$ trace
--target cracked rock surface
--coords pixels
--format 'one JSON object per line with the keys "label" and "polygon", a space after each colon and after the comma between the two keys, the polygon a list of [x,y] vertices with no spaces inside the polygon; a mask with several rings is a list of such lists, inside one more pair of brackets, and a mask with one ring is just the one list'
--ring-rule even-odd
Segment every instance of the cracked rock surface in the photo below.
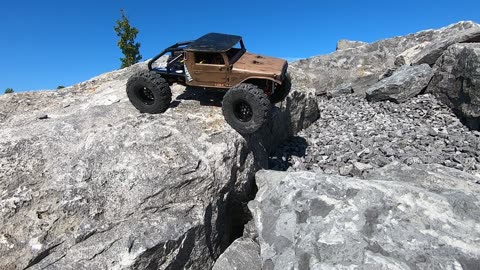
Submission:
{"label": "cracked rock surface", "polygon": [[411,167],[398,164],[380,171],[369,180],[310,172],[289,172],[261,171],[255,174],[259,190],[255,199],[249,203],[259,235],[262,261],[262,269],[462,269],[477,269],[480,262],[480,195],[479,178],[464,172],[438,165],[419,165]]}
{"label": "cracked rock surface", "polygon": [[226,124],[221,113],[221,92],[210,93],[174,85],[172,106],[163,114],[153,115],[139,113],[129,102],[125,92],[125,83],[130,74],[146,66],[144,62],[129,68],[102,75],[84,83],[57,91],[23,93],[0,96],[0,269],[62,269],[208,269],[230,242],[241,224],[235,224],[234,216],[226,213],[240,212],[252,194],[254,173],[267,162],[268,153],[275,144],[315,120],[308,113],[316,103],[307,100],[314,95],[294,89],[287,101],[274,111],[275,120],[254,136],[243,138]]}

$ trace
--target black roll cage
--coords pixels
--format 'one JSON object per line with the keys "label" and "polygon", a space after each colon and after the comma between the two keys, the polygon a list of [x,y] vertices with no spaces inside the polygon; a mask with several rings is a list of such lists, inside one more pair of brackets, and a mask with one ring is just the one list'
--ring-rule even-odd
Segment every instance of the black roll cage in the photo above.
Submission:
{"label": "black roll cage", "polygon": [[[203,51],[196,47],[191,50],[190,46],[197,45],[198,41],[204,39],[203,41],[213,42],[209,47],[205,49],[205,52],[219,52],[225,53],[224,48],[218,48],[214,46],[219,39],[219,37],[223,38],[228,37],[231,39],[226,41],[231,41],[234,39],[238,39],[240,43],[241,47],[237,53],[232,57],[228,59],[231,65],[238,60],[241,56],[246,50],[243,41],[240,36],[235,36],[220,34],[210,33],[197,40],[178,42],[168,47],[151,59],[148,63],[148,70],[153,71],[161,75],[170,82],[185,82],[186,76],[185,70],[179,71],[178,66],[173,65],[179,62],[180,58],[184,56],[184,51],[192,51],[194,52]],[[167,64],[165,68],[153,68],[153,63],[157,61],[161,57],[168,53],[172,53],[172,57],[167,60]],[[206,37],[211,37],[212,35],[218,39],[206,39]],[[183,52],[178,55],[175,55],[175,52]]]}
{"label": "black roll cage", "polygon": [[[164,55],[169,52],[184,51],[185,47],[193,42],[194,41],[185,41],[183,42],[179,42],[167,48],[157,55],[151,59],[148,63],[148,68],[150,71],[153,70],[152,66],[154,62]],[[179,55],[169,62],[167,64],[167,73],[170,65],[174,62],[178,60],[178,57],[179,59],[181,55]]]}

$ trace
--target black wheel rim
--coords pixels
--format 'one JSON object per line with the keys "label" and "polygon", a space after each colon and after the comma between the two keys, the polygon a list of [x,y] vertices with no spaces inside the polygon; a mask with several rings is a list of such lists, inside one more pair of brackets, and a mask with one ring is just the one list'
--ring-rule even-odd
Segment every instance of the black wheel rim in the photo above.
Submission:
{"label": "black wheel rim", "polygon": [[144,104],[148,105],[152,105],[154,103],[155,99],[155,98],[152,91],[149,88],[141,86],[136,89],[137,98],[138,97]]}
{"label": "black wheel rim", "polygon": [[244,101],[240,101],[234,104],[234,111],[235,117],[239,120],[243,122],[247,122],[251,120],[253,116],[253,111],[250,105]]}

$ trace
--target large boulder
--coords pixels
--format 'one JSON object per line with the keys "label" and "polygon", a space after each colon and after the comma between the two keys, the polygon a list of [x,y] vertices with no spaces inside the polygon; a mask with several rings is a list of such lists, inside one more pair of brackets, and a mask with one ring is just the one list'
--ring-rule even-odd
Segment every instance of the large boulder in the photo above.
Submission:
{"label": "large boulder", "polygon": [[422,92],[427,86],[433,75],[433,69],[427,64],[416,66],[404,66],[397,70],[393,75],[382,80],[370,87],[366,92],[366,97],[368,101],[380,101],[389,100],[398,103],[404,102]]}
{"label": "large boulder", "polygon": [[274,120],[255,135],[243,138],[224,121],[221,111],[222,93],[173,86],[174,101],[164,114],[152,115],[139,113],[129,102],[125,92],[125,83],[130,74],[146,66],[142,63],[127,69],[102,75],[84,83],[57,91],[32,92],[0,96],[0,258],[0,269],[195,269],[210,269],[216,259],[241,229],[242,224],[237,224],[243,208],[254,192],[253,181],[255,172],[268,163],[268,152],[283,139],[295,133],[296,129],[308,126],[307,120],[314,121],[309,113],[315,111],[307,93],[299,93],[295,86],[286,102],[274,110]]}
{"label": "large boulder", "polygon": [[435,75],[427,90],[435,95],[443,102],[452,108],[455,112],[470,128],[480,130],[480,43],[472,43],[470,44],[459,44],[453,45],[446,50],[443,55],[439,58],[434,67],[435,71]]}
{"label": "large boulder", "polygon": [[413,65],[417,65],[426,63],[430,65],[430,66],[434,65],[437,60],[443,53],[447,48],[454,44],[463,43],[480,42],[480,28],[473,28],[460,31],[450,36],[441,39],[434,42],[431,42],[424,47],[414,56],[413,56],[409,62]]}
{"label": "large boulder", "polygon": [[440,166],[428,167],[419,166],[414,169],[391,170],[378,175],[372,180],[367,180],[308,172],[285,172],[261,171],[256,174],[256,179],[259,190],[254,201],[249,203],[258,230],[263,269],[473,269],[477,269],[480,262],[480,226],[480,178],[452,169]]}
{"label": "large boulder", "polygon": [[[461,33],[480,31],[480,25],[473,22],[460,22],[440,29],[423,31],[413,34],[386,39],[356,47],[343,50],[339,50],[330,54],[313,57],[308,59],[300,60],[290,64],[289,70],[293,75],[294,84],[308,88],[316,89],[317,96],[327,94],[342,84],[351,84],[355,93],[364,94],[368,87],[372,85],[378,81],[378,77],[383,74],[389,69],[396,67],[395,62],[396,58],[407,50],[425,43],[435,44],[440,41],[458,36]],[[456,43],[462,40],[458,39],[453,39]]]}

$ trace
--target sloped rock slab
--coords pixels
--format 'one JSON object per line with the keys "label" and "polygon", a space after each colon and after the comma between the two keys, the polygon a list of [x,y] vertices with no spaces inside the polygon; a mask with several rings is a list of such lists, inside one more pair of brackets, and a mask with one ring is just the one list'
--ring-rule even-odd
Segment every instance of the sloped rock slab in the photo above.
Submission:
{"label": "sloped rock slab", "polygon": [[404,66],[394,72],[393,75],[382,80],[370,87],[366,92],[366,97],[368,101],[380,101],[389,100],[397,103],[401,103],[406,101],[422,92],[428,85],[433,75],[433,70],[426,64],[416,66]]}
{"label": "sloped rock slab", "polygon": [[463,43],[480,42],[480,28],[476,27],[475,28],[467,29],[459,31],[452,35],[431,43],[427,45],[418,52],[410,61],[412,65],[418,65],[426,63],[432,66],[436,63],[437,59],[441,56],[446,49],[452,45],[458,43]]}
{"label": "sloped rock slab", "polygon": [[[218,108],[198,106],[187,102],[161,115],[139,114],[126,100],[108,106],[92,104],[97,99],[95,94],[89,103],[73,105],[67,108],[49,112],[50,119],[38,120],[25,114],[11,116],[8,123],[2,123],[0,145],[0,206],[1,269],[116,269],[142,269],[166,267],[196,269],[209,266],[220,252],[228,234],[223,227],[228,227],[228,221],[218,216],[226,210],[228,197],[238,189],[239,193],[244,193],[252,179],[254,170],[253,156],[242,138],[225,126]],[[125,89],[119,86],[118,91]]]}
{"label": "sloped rock slab", "polygon": [[432,42],[427,41],[422,43],[421,43],[406,50],[400,54],[396,56],[395,61],[395,66],[411,65],[414,58],[421,53],[423,49],[431,43]]}
{"label": "sloped rock slab", "polygon": [[443,102],[453,109],[471,129],[480,130],[480,43],[474,43],[470,44],[457,44],[448,48],[434,66],[435,74],[427,90],[437,96]]}
{"label": "sloped rock slab", "polygon": [[[249,200],[252,192],[254,173],[268,161],[268,152],[274,145],[300,128],[308,126],[312,102],[305,100],[310,95],[293,90],[287,101],[274,111],[274,119],[257,134],[244,138],[226,124],[220,111],[221,93],[189,91],[179,86],[173,86],[174,98],[170,108],[163,114],[151,115],[139,113],[130,103],[125,93],[126,80],[133,71],[128,69],[102,75],[87,82],[58,91],[5,95],[0,98],[0,269],[10,270],[15,269],[208,269],[229,243],[233,222],[230,214]],[[47,114],[49,119],[39,120],[36,116]]]}
{"label": "sloped rock slab", "polygon": [[[363,180],[338,176],[303,172],[290,173],[269,171],[260,171],[255,175],[259,189],[255,200],[249,203],[259,235],[263,269],[477,269],[480,263],[480,187],[476,182],[480,179],[472,176],[463,179],[464,174],[452,169],[436,168],[432,172],[427,166],[418,175],[416,170],[411,170],[408,177],[416,180],[404,182],[403,175],[387,182],[381,173],[378,180]],[[427,184],[422,184],[422,179],[427,173],[430,177]]]}

